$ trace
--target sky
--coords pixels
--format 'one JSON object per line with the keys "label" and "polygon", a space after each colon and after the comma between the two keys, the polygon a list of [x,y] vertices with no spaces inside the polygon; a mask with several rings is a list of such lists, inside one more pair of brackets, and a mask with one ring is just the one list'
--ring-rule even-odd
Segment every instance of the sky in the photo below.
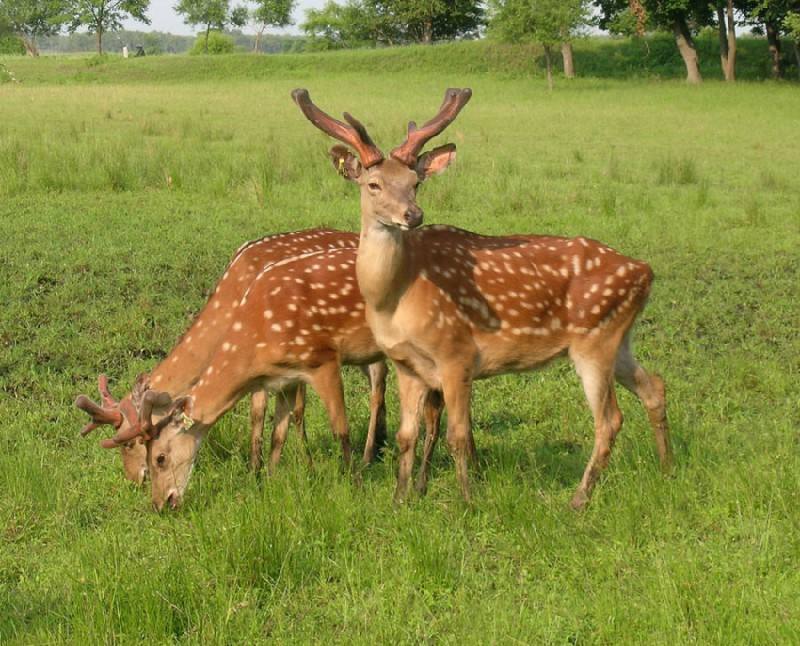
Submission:
{"label": "sky", "polygon": [[[151,21],[149,26],[139,22],[131,20],[124,22],[124,28],[139,31],[158,31],[181,35],[194,35],[200,28],[194,29],[183,22],[183,18],[176,13],[173,8],[178,0],[151,0],[148,15]],[[303,21],[306,8],[320,8],[326,0],[298,0],[294,16],[295,26],[284,30],[271,29],[269,33],[299,33],[296,25]],[[236,0],[232,0],[231,5],[235,6],[241,3]],[[247,28],[243,31],[253,31]]]}

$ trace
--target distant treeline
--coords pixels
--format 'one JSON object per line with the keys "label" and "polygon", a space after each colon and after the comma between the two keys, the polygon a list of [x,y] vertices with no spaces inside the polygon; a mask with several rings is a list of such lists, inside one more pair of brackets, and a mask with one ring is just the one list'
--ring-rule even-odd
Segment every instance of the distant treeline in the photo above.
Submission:
{"label": "distant treeline", "polygon": [[[196,41],[196,36],[183,36],[160,32],[146,32],[121,30],[106,34],[104,42],[104,49],[109,52],[120,53],[125,45],[133,55],[138,46],[142,46],[146,55],[176,54],[187,53]],[[39,49],[44,54],[86,53],[94,51],[96,47],[96,39],[94,34],[77,32],[70,34],[61,34],[40,38]],[[261,36],[259,47],[262,53],[303,52],[306,39],[301,37],[283,36],[265,34]],[[240,51],[253,51],[256,36],[236,31],[226,33],[234,42],[235,48]]]}

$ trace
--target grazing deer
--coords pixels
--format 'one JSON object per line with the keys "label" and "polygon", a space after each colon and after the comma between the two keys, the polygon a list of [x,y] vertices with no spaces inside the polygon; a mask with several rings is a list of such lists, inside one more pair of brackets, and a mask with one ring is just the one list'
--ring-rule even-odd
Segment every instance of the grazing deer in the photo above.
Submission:
{"label": "grazing deer", "polygon": [[[471,385],[475,379],[536,368],[561,355],[569,355],[581,379],[595,422],[595,446],[571,505],[583,508],[599,475],[608,462],[612,445],[623,422],[614,391],[614,379],[637,395],[649,413],[662,465],[667,468],[671,461],[663,381],[637,364],[630,348],[630,331],[648,296],[654,275],[646,263],[626,257],[599,242],[590,239],[526,235],[489,237],[447,226],[419,227],[424,215],[415,198],[420,182],[444,171],[457,156],[453,143],[420,154],[426,143],[447,128],[471,97],[470,89],[448,89],[438,115],[419,128],[411,121],[407,138],[386,160],[361,123],[345,112],[345,123],[332,118],[313,104],[306,90],[298,89],[291,94],[306,117],[319,129],[355,150],[337,145],[329,151],[335,167],[343,177],[359,185],[361,197],[361,230],[357,258],[357,281],[366,303],[366,318],[379,346],[397,367],[402,414],[398,435],[399,465],[396,498],[403,500],[409,489],[422,404],[430,390],[441,391],[448,410],[447,438],[464,498],[470,499],[466,459],[474,454],[470,418]],[[427,469],[430,447],[426,444],[423,474]]]}
{"label": "grazing deer", "polygon": [[[200,444],[212,425],[247,392],[265,389],[291,394],[301,383],[309,383],[319,395],[326,408],[334,434],[341,442],[345,464],[350,464],[350,446],[340,370],[340,364],[367,365],[383,359],[364,316],[365,307],[355,278],[356,250],[350,246],[299,256],[272,265],[260,272],[236,304],[231,304],[229,322],[223,335],[218,337],[204,369],[182,396],[175,397],[171,391],[160,389],[165,379],[156,382],[157,373],[139,381],[123,414],[130,423],[102,444],[108,447],[120,446],[142,436],[147,448],[154,506],[160,511],[166,504],[175,509],[181,503]],[[280,453],[288,425],[291,397],[279,398],[276,408],[276,427],[272,437],[272,456]],[[442,405],[432,397],[430,406],[440,407],[426,417],[437,424]],[[85,400],[77,403],[87,411]]]}
{"label": "grazing deer", "polygon": [[[150,382],[176,397],[182,395],[197,380],[230,324],[233,310],[258,273],[275,263],[294,256],[343,247],[356,248],[357,234],[325,229],[316,229],[268,236],[244,244],[237,250],[206,304],[164,361],[153,370],[149,378]],[[385,442],[385,393],[386,365],[380,361],[367,367],[372,392],[370,422],[363,459],[365,463],[371,462]],[[114,425],[125,434],[126,414],[136,416],[128,403],[133,393],[118,402],[109,392],[107,379],[102,375],[99,384],[102,405],[98,406],[86,398],[81,399],[81,407],[95,419],[81,431],[85,435],[102,423]],[[255,472],[261,468],[264,418],[267,404],[266,391],[256,391],[251,396],[251,467]],[[130,441],[119,445],[126,477],[141,485],[147,473],[147,453],[143,442]],[[290,403],[289,397],[294,397],[292,414],[285,419],[294,421],[310,461],[304,425],[305,385],[300,383],[295,392],[281,393],[281,411]],[[280,451],[271,455],[270,468],[274,468],[280,455]]]}

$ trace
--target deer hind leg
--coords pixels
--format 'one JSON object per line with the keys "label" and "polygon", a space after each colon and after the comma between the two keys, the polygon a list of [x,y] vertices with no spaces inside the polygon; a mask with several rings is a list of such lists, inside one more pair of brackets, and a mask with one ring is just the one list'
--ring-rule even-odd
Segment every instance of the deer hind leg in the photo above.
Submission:
{"label": "deer hind leg", "polygon": [[342,450],[343,460],[346,468],[350,468],[352,461],[352,452],[349,437],[349,431],[345,408],[343,385],[339,366],[336,361],[331,361],[321,365],[313,374],[310,380],[312,386],[318,394],[326,409],[334,436],[340,441]]}
{"label": "deer hind leg", "polygon": [[294,406],[292,414],[292,420],[294,424],[305,454],[307,464],[310,469],[313,465],[312,456],[305,427],[305,419],[304,415],[306,402],[306,384],[301,382],[297,386],[295,393]]}
{"label": "deer hind leg", "polygon": [[468,462],[472,460],[475,453],[474,441],[471,428],[470,406],[472,383],[468,375],[461,374],[447,375],[442,381],[444,400],[448,410],[447,441],[455,462],[457,478],[464,500],[470,502]]}
{"label": "deer hind leg", "polygon": [[263,435],[268,399],[268,394],[266,390],[262,389],[252,393],[250,410],[251,410],[250,420],[251,424],[251,442],[250,467],[253,472],[259,472],[262,466],[262,457]]}
{"label": "deer hind leg", "polygon": [[276,399],[273,431],[271,438],[271,443],[269,463],[268,467],[270,474],[274,473],[280,459],[282,450],[288,434],[288,430],[291,419],[292,407],[296,391],[296,386],[289,386],[276,393]]}
{"label": "deer hind leg", "polygon": [[648,373],[635,359],[630,348],[630,337],[626,335],[617,354],[615,366],[615,377],[617,382],[636,395],[645,407],[652,427],[661,465],[662,471],[667,472],[671,469],[673,461],[666,411],[666,399],[664,382],[660,376]]}
{"label": "deer hind leg", "polygon": [[571,501],[571,506],[576,509],[581,509],[588,503],[593,489],[600,474],[607,466],[615,439],[622,425],[622,415],[617,404],[613,381],[614,353],[609,357],[604,348],[600,352],[587,350],[572,350],[570,354],[583,385],[586,397],[594,418],[595,432],[595,440],[593,450],[581,481]]}
{"label": "deer hind leg", "polygon": [[421,467],[417,477],[415,488],[419,494],[424,495],[427,490],[428,477],[429,473],[432,454],[438,439],[440,428],[441,416],[444,404],[441,391],[430,390],[428,394],[424,406],[423,416],[425,425],[425,440]]}
{"label": "deer hind leg", "polygon": [[423,381],[398,365],[397,370],[398,389],[401,409],[401,417],[400,426],[396,436],[398,448],[398,472],[397,483],[394,498],[396,503],[402,502],[407,498],[410,488],[415,452],[419,431],[419,424],[424,402],[430,389]]}
{"label": "deer hind leg", "polygon": [[370,364],[367,368],[362,368],[369,378],[371,392],[370,401],[370,417],[367,438],[362,459],[364,464],[368,464],[374,461],[381,450],[385,447],[387,438],[385,396],[388,369],[384,360]]}

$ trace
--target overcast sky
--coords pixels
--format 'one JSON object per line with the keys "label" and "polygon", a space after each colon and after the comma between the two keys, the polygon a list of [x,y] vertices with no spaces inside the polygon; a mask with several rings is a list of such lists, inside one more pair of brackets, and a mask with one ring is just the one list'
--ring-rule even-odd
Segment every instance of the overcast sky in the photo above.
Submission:
{"label": "overcast sky", "polygon": [[[149,26],[136,21],[125,21],[124,25],[125,29],[144,31],[158,31],[184,35],[192,35],[200,29],[194,29],[183,22],[183,18],[176,13],[173,8],[178,0],[151,0],[148,15],[151,21]],[[269,30],[273,33],[298,33],[296,25],[304,20],[305,10],[313,7],[320,8],[326,0],[298,0],[294,16],[295,27],[284,30]],[[235,6],[242,3],[237,0],[232,0],[231,5]]]}

